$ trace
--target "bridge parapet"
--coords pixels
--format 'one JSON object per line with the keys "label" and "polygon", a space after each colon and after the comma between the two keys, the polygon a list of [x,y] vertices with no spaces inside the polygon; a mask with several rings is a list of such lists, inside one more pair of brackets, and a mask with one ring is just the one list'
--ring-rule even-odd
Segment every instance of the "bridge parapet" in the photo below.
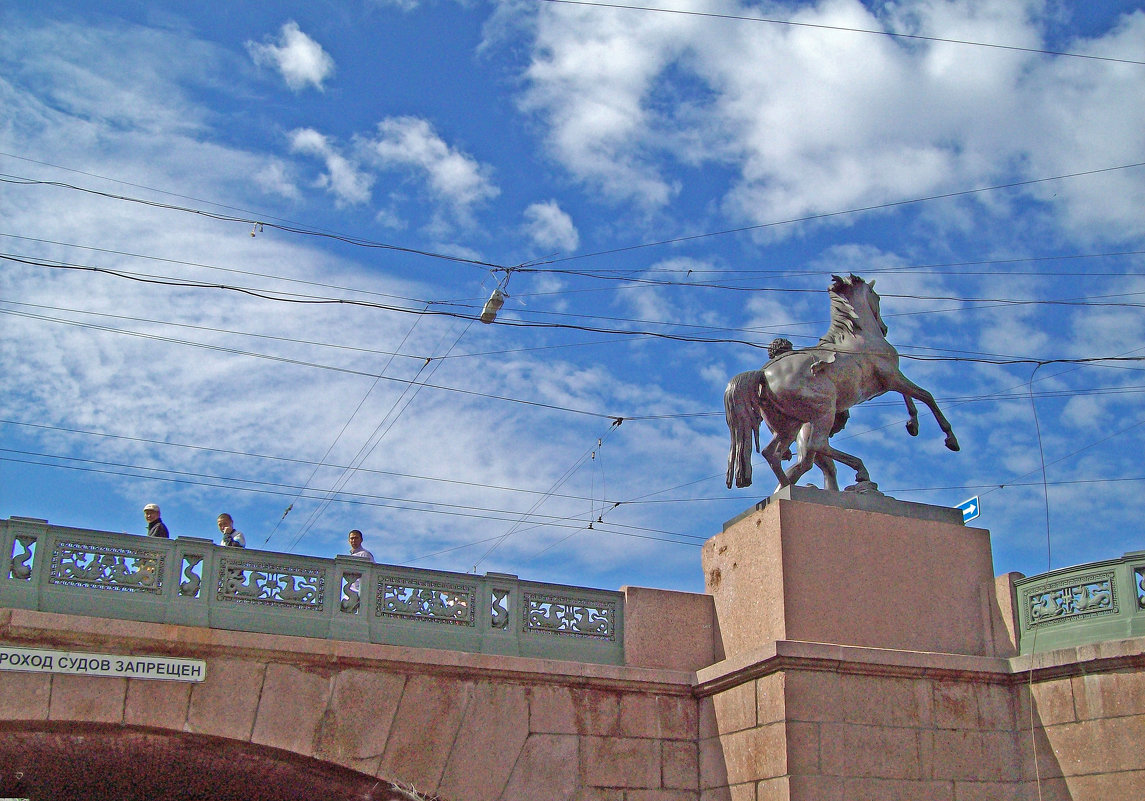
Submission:
{"label": "bridge parapet", "polygon": [[45,520],[15,516],[0,522],[0,606],[160,623],[172,623],[232,630],[610,664],[624,664],[624,593],[527,581],[510,574],[490,573],[481,576],[373,563],[347,556],[328,559],[248,549],[225,548],[202,538],[160,539],[51,525]]}
{"label": "bridge parapet", "polygon": [[1145,636],[1145,550],[1125,554],[1122,558],[1070,567],[1016,580],[1014,584],[1021,654],[1050,650]]}

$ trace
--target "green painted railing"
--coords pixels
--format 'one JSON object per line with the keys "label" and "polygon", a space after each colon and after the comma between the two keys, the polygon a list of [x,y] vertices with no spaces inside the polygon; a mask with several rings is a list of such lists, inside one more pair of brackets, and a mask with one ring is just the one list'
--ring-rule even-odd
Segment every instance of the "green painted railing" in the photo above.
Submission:
{"label": "green painted railing", "polygon": [[46,520],[15,517],[0,521],[0,606],[143,621],[202,626],[223,629],[623,665],[623,594],[616,592],[524,581],[507,574],[472,575],[370,563],[348,556],[326,559],[247,549],[224,548],[202,538],[161,539],[49,525]]}
{"label": "green painted railing", "polygon": [[1145,636],[1145,550],[1125,554],[1122,558],[1067,568],[1017,580],[1015,584],[1021,654],[1120,639]]}

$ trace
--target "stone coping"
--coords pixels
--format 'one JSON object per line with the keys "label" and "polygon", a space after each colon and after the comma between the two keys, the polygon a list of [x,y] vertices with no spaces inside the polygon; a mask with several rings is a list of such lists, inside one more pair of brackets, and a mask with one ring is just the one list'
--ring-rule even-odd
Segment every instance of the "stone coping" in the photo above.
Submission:
{"label": "stone coping", "polygon": [[723,530],[776,502],[783,500],[824,505],[847,509],[873,512],[908,518],[964,526],[962,512],[953,508],[898,500],[882,494],[824,490],[816,487],[790,485],[777,490],[771,495],[724,523]]}
{"label": "stone coping", "polygon": [[953,679],[982,683],[1007,684],[1145,668],[1145,637],[1097,643],[1007,658],[873,648],[787,640],[775,641],[694,672],[668,669],[605,665],[533,658],[242,632],[179,625],[117,620],[17,609],[0,609],[0,641],[23,647],[54,648],[197,658],[240,658],[322,666],[369,667],[513,682],[571,684],[602,689],[641,690],[673,695],[709,696],[750,680],[786,670],[806,670],[893,677]]}
{"label": "stone coping", "polygon": [[328,640],[305,637],[244,632],[184,625],[109,619],[21,609],[0,609],[0,642],[22,647],[55,648],[108,653],[123,652],[189,658],[249,658],[254,660],[323,666],[367,667],[512,682],[573,684],[603,689],[640,690],[672,695],[691,695],[695,673],[689,671],[612,665],[347,641]]}
{"label": "stone coping", "polygon": [[1110,672],[1127,668],[1145,668],[1145,636],[1123,640],[1112,640],[1021,655],[1008,659],[1012,671],[1024,680],[1032,675],[1035,680],[1048,680],[1069,676]]}
{"label": "stone coping", "polygon": [[794,669],[883,676],[949,678],[985,682],[1008,682],[1009,666],[1006,658],[972,656],[957,654],[895,650],[799,641],[781,640],[771,642],[759,649],[742,653],[697,672],[696,693],[702,696],[710,695],[745,681],[785,670]]}
{"label": "stone coping", "polygon": [[786,670],[808,670],[890,677],[952,679],[966,682],[1005,684],[1050,680],[1069,676],[1093,674],[1145,667],[1145,637],[1112,641],[1010,658],[884,649],[786,640],[774,641],[761,648],[740,654],[696,672],[695,692],[699,696],[709,696],[751,680]]}

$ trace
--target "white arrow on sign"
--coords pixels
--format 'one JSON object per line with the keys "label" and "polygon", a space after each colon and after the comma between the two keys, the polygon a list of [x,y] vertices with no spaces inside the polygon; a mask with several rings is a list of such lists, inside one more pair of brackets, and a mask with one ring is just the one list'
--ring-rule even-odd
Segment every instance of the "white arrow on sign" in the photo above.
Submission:
{"label": "white arrow on sign", "polygon": [[961,511],[963,515],[963,522],[966,523],[976,518],[980,515],[980,504],[978,496],[974,496],[962,502],[955,507]]}

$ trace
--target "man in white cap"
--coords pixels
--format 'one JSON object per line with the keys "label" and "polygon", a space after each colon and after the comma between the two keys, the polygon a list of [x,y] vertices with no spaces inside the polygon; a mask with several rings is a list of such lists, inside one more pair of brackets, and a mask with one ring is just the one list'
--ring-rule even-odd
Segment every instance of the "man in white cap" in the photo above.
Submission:
{"label": "man in white cap", "polygon": [[143,510],[145,518],[148,524],[148,529],[147,536],[152,537],[170,538],[169,532],[166,526],[161,519],[159,506],[154,503],[150,503],[145,506]]}

